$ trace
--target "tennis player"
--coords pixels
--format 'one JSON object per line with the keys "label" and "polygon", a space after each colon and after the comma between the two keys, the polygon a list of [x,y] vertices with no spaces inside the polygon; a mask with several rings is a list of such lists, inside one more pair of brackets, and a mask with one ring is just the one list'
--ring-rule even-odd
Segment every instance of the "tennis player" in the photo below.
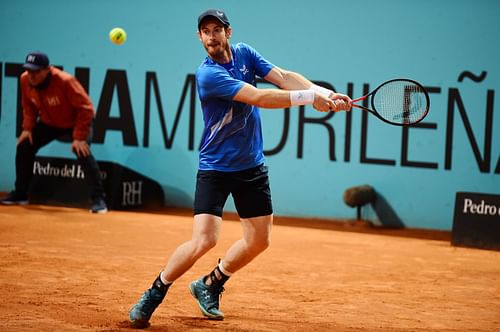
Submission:
{"label": "tennis player", "polygon": [[[152,313],[162,301],[172,283],[192,267],[194,263],[217,244],[221,227],[223,208],[227,198],[231,194],[241,221],[243,236],[231,246],[222,261],[209,273],[192,282],[189,288],[203,315],[210,319],[221,320],[225,317],[219,306],[219,297],[227,280],[266,249],[270,245],[273,212],[267,168],[264,164],[263,143],[259,108],[278,109],[292,106],[310,104],[320,112],[347,110],[351,109],[351,101],[349,97],[315,85],[300,74],[282,69],[274,65],[245,43],[230,44],[232,31],[228,18],[222,10],[208,9],[198,17],[198,37],[208,54],[196,72],[196,81],[204,118],[204,130],[200,152],[194,204],[194,221],[192,238],[181,245],[174,251],[164,269],[129,312],[130,319],[136,327],[148,326]],[[281,89],[259,89],[254,86],[257,75]]]}

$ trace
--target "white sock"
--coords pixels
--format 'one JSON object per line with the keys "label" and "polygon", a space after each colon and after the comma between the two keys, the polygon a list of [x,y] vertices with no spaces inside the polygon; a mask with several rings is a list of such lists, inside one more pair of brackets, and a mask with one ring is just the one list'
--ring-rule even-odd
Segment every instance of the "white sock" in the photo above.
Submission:
{"label": "white sock", "polygon": [[173,281],[169,281],[164,278],[163,273],[164,275],[163,270],[160,274],[160,279],[163,284],[168,285],[173,283]]}
{"label": "white sock", "polygon": [[219,270],[226,276],[228,277],[232,276],[233,273],[230,272],[225,269],[224,268],[222,262],[222,260],[218,265]]}

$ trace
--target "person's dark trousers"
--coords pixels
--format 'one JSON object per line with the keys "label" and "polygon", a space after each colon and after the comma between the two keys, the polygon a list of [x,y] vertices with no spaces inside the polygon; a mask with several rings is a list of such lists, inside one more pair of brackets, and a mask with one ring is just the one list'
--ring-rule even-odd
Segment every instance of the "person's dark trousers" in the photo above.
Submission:
{"label": "person's dark trousers", "polygon": [[[16,155],[16,171],[15,192],[22,195],[27,195],[33,175],[33,168],[35,156],[39,149],[56,139],[68,135],[72,137],[73,128],[63,129],[54,127],[38,122],[35,126],[32,131],[33,144],[27,139],[22,142],[17,146]],[[85,177],[92,187],[92,199],[99,197],[104,197],[104,191],[98,164],[92,154],[86,157],[76,157],[84,171]],[[90,147],[92,137],[92,127],[86,141]]]}

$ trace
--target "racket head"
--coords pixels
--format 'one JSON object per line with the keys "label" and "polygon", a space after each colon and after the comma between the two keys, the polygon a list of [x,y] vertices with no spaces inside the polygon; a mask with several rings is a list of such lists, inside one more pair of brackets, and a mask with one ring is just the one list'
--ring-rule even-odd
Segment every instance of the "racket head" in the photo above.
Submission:
{"label": "racket head", "polygon": [[393,125],[406,126],[413,125],[423,120],[428,113],[430,108],[430,99],[427,91],[421,84],[413,80],[405,78],[396,78],[384,82],[378,86],[375,90],[370,93],[371,97],[371,112],[382,120]]}

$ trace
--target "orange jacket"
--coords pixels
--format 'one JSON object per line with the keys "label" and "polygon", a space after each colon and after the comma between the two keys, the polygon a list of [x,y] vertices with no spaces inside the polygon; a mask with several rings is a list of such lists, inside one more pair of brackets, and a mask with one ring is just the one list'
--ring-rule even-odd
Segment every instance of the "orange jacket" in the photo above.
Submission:
{"label": "orange jacket", "polygon": [[23,130],[32,130],[36,123],[38,118],[45,124],[59,128],[73,128],[73,139],[82,140],[87,139],[94,115],[94,109],[91,101],[88,95],[76,78],[65,72],[55,67],[50,67],[51,78],[47,87],[43,89],[37,89],[31,86],[26,71],[21,76],[21,83],[23,114]]}

